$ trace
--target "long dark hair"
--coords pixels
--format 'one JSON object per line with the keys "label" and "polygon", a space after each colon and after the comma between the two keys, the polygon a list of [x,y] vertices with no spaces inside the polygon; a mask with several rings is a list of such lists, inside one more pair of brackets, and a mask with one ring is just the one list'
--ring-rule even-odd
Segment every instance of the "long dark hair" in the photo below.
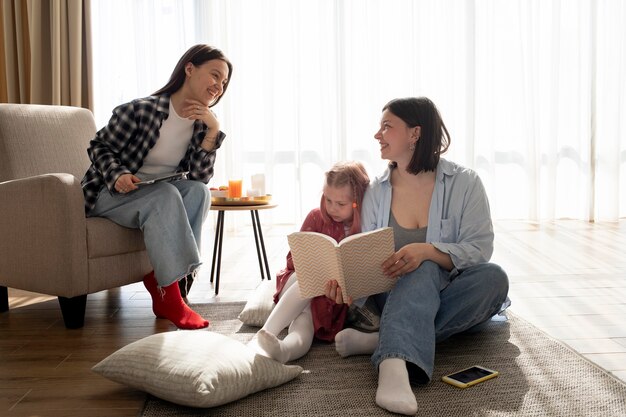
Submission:
{"label": "long dark hair", "polygon": [[411,128],[420,126],[420,137],[416,144],[411,160],[407,168],[407,172],[417,174],[422,171],[435,171],[441,155],[447,151],[450,145],[450,136],[438,110],[434,103],[429,99],[425,97],[421,97],[415,98],[412,97],[408,98],[401,98],[392,100],[383,107],[382,111],[388,110],[393,114],[401,119]]}
{"label": "long dark hair", "polygon": [[231,78],[233,69],[232,65],[221,50],[205,44],[198,44],[188,49],[179,60],[174,69],[169,80],[165,86],[153,93],[153,95],[166,94],[171,95],[180,89],[183,85],[186,77],[185,68],[186,64],[190,62],[195,66],[201,65],[208,61],[218,59],[223,61],[227,64],[229,72],[226,82],[223,87],[223,91],[216,101],[209,106],[211,107],[217,104],[226,91]]}

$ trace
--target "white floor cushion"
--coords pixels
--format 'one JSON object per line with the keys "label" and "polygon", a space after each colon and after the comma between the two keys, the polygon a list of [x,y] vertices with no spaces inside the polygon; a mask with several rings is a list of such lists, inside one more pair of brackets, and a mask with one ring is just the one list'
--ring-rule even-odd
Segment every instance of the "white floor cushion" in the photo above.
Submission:
{"label": "white floor cushion", "polygon": [[273,301],[273,296],[276,291],[276,281],[265,280],[260,284],[252,294],[238,317],[240,321],[249,326],[258,327],[262,327],[265,323],[275,305]]}
{"label": "white floor cushion", "polygon": [[284,365],[269,358],[258,355],[242,343],[223,335],[209,331],[197,330],[168,332],[152,335],[130,344],[118,350],[94,366],[93,371],[109,379],[149,393],[155,396],[173,403],[194,407],[212,407],[228,403],[264,389],[280,385],[298,376],[302,371],[301,367],[293,365]]}

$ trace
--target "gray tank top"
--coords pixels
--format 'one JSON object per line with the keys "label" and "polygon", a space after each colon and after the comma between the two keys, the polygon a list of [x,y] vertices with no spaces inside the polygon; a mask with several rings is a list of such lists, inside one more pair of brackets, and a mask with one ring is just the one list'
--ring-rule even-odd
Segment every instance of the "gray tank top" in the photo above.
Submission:
{"label": "gray tank top", "polygon": [[398,224],[394,217],[392,212],[390,210],[389,227],[392,227],[394,234],[394,242],[396,251],[406,245],[410,243],[422,243],[426,242],[427,227],[412,229],[408,229],[403,227]]}

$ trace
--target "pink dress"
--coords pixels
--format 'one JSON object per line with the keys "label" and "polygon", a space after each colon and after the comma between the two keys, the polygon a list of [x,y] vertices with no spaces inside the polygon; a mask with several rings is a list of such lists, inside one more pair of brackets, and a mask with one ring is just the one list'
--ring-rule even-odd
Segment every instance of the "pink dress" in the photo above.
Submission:
{"label": "pink dress", "polygon": [[[314,334],[317,339],[332,342],[336,334],[343,329],[344,324],[348,307],[346,304],[338,304],[324,296],[320,296],[311,299],[311,306],[314,328]],[[339,242],[345,237],[344,224],[341,222],[330,221],[329,223],[324,222],[320,209],[316,208],[309,213],[304,221],[300,230],[322,233],[331,237]],[[280,292],[281,292],[289,278],[295,271],[291,254],[290,251],[287,256],[287,263],[286,267],[277,273],[276,279],[277,291],[274,296],[274,300],[277,304]]]}

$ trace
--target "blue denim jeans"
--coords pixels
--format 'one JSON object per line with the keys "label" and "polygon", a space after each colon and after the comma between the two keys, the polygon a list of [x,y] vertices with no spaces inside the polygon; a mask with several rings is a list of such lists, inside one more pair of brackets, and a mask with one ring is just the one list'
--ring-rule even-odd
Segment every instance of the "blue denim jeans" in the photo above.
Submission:
{"label": "blue denim jeans", "polygon": [[381,361],[388,358],[399,358],[406,361],[411,383],[426,383],[431,379],[434,365],[435,344],[453,335],[467,330],[486,321],[499,312],[507,297],[508,289],[508,276],[498,265],[490,263],[480,264],[466,269],[455,275],[443,269],[431,261],[426,261],[414,271],[399,278],[394,288],[388,293],[377,298],[380,304],[384,304],[380,327],[378,346],[371,359],[377,370]]}
{"label": "blue denim jeans", "polygon": [[141,229],[143,231],[145,246],[159,286],[169,286],[192,272],[201,264],[200,257],[202,226],[211,204],[210,191],[204,183],[192,180],[181,180],[170,182],[160,182],[142,187],[127,194],[110,193],[105,187],[100,192],[96,204],[90,215],[107,218],[124,227]]}

